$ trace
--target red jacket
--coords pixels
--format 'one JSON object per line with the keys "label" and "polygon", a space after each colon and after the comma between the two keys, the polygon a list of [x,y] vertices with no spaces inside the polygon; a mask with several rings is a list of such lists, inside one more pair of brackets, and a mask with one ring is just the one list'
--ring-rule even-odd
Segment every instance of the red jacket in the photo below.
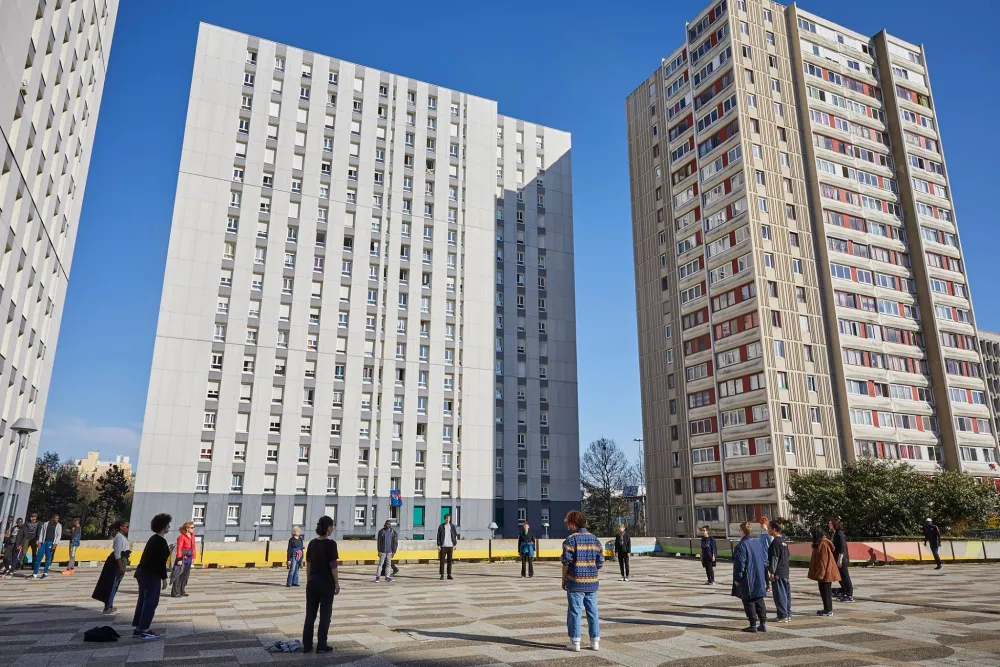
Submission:
{"label": "red jacket", "polygon": [[187,533],[183,533],[178,536],[174,555],[176,559],[182,559],[185,550],[190,550],[190,557],[193,562],[197,556],[197,549],[194,535],[191,531]]}

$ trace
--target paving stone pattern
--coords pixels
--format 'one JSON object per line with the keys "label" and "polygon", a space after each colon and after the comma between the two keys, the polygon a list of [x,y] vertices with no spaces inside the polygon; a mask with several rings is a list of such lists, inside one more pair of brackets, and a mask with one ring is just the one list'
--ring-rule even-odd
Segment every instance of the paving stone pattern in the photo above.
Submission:
{"label": "paving stone pattern", "polygon": [[[739,602],[729,596],[729,585],[706,586],[699,563],[676,558],[633,558],[630,582],[617,581],[617,563],[606,564],[599,597],[602,644],[599,651],[566,651],[565,600],[556,563],[538,563],[534,579],[520,579],[518,563],[455,563],[455,581],[438,581],[436,565],[405,565],[393,583],[373,583],[373,567],[342,567],[342,594],[335,599],[330,655],[270,654],[264,648],[274,641],[301,638],[305,587],[285,588],[283,570],[194,570],[187,599],[162,598],[153,627],[164,635],[156,642],[132,640],[130,624],[137,592],[130,572],[117,595],[118,618],[102,617],[99,604],[89,598],[99,571],[95,568],[80,569],[70,578],[54,573],[44,582],[15,578],[0,582],[0,667],[95,667],[176,665],[186,667],[263,664],[294,665],[332,664],[365,667],[451,667],[484,665],[678,667],[731,667],[747,665],[847,667],[877,665],[1000,665],[1000,564],[951,564],[939,573],[926,565],[852,569],[858,603],[836,604],[833,618],[815,617],[820,600],[804,569],[792,570],[793,622],[770,625],[767,634],[741,633],[746,622]],[[84,644],[83,631],[102,624],[112,624],[124,637],[113,644]],[[729,563],[719,563],[718,580],[727,582]]]}

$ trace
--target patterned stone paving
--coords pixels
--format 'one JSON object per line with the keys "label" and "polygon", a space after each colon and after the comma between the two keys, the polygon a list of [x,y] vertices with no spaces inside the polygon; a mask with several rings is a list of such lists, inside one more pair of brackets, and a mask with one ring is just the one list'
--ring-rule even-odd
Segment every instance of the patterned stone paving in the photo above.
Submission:
{"label": "patterned stone paving", "polygon": [[[803,569],[792,570],[793,622],[770,625],[768,633],[751,635],[739,631],[746,624],[738,601],[730,597],[728,585],[703,586],[703,571],[695,561],[672,558],[634,558],[631,582],[617,582],[617,564],[607,564],[600,592],[601,651],[566,652],[565,605],[557,563],[537,564],[535,579],[521,580],[517,563],[456,564],[455,581],[438,581],[436,565],[405,565],[393,584],[373,584],[373,567],[342,567],[342,594],[335,601],[331,641],[335,651],[331,655],[269,654],[264,647],[273,641],[300,638],[305,587],[286,589],[283,570],[198,570],[192,573],[188,599],[162,599],[153,627],[164,635],[159,641],[140,643],[129,636],[136,589],[130,574],[118,594],[118,618],[101,617],[99,604],[89,598],[99,570],[82,568],[72,577],[51,576],[43,582],[16,578],[0,582],[0,667],[92,667],[177,665],[187,667],[273,663],[288,665],[336,664],[361,667],[568,666],[625,665],[631,667],[732,667],[744,665],[847,667],[882,665],[1000,665],[1000,565],[972,564],[949,565],[940,573],[927,566],[854,568],[857,604],[836,604],[834,618],[816,618],[819,598]],[[108,623],[124,636],[114,644],[83,643],[85,629]],[[728,564],[721,564],[718,580],[726,581]]]}

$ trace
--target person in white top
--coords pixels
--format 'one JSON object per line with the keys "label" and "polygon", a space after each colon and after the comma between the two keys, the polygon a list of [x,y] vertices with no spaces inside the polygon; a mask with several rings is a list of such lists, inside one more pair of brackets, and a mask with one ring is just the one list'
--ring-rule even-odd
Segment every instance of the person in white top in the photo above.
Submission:
{"label": "person in white top", "polygon": [[445,564],[447,561],[447,576],[449,580],[453,579],[452,574],[453,555],[454,549],[457,544],[459,537],[456,527],[451,522],[451,514],[445,514],[443,523],[439,525],[437,536],[437,545],[439,549],[439,557],[440,565],[439,567],[440,579],[445,579]]}

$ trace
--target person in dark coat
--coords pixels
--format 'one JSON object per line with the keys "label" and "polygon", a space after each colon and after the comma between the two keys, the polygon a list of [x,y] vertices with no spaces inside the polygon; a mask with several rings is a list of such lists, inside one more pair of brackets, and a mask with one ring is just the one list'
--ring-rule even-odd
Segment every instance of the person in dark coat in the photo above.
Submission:
{"label": "person in dark coat", "polygon": [[790,556],[786,540],[783,535],[784,522],[779,518],[769,524],[769,534],[773,538],[768,547],[768,577],[772,584],[773,598],[776,608],[778,622],[789,622],[791,597],[790,592]]}
{"label": "person in dark coat", "polygon": [[933,522],[932,518],[927,518],[923,527],[924,541],[924,545],[929,547],[932,553],[936,563],[936,570],[942,569],[942,563],[939,554],[939,550],[941,542],[941,535],[939,527]]}
{"label": "person in dark coat", "polygon": [[714,569],[718,552],[715,538],[709,535],[709,527],[704,525],[701,529],[701,561],[706,571],[707,577],[706,585],[710,585],[715,583]]}
{"label": "person in dark coat", "polygon": [[526,520],[522,525],[521,529],[518,534],[518,543],[517,547],[521,562],[521,578],[527,577],[533,578],[533,562],[537,554],[538,549],[537,544],[537,539],[530,527],[529,523]]}
{"label": "person in dark coat", "polygon": [[170,546],[164,536],[169,532],[172,517],[168,514],[157,514],[151,521],[150,528],[152,533],[143,550],[134,575],[138,584],[138,596],[132,624],[135,629],[133,636],[138,639],[147,640],[159,639],[159,634],[152,632],[150,627],[158,605],[162,586],[168,577],[167,562],[171,555]]}
{"label": "person in dark coat", "polygon": [[741,599],[750,625],[743,632],[766,632],[766,609],[764,599],[767,592],[767,557],[763,549],[762,541],[756,536],[752,535],[753,527],[750,522],[744,522],[741,526],[742,538],[734,550],[733,582],[732,595]]}
{"label": "person in dark coat", "polygon": [[615,552],[620,564],[621,580],[627,582],[630,574],[630,567],[631,539],[624,524],[620,524],[618,532],[615,537]]}
{"label": "person in dark coat", "polygon": [[318,613],[319,621],[318,625],[316,653],[331,653],[333,648],[328,645],[328,636],[332,615],[332,608],[335,595],[340,594],[339,573],[339,554],[336,542],[332,538],[334,520],[328,516],[323,516],[318,520],[316,530],[317,537],[310,542],[306,550],[306,609],[303,630],[303,652],[308,653],[313,650],[314,631]]}
{"label": "person in dark coat", "polygon": [[815,613],[821,616],[833,616],[833,605],[832,584],[840,580],[840,574],[834,558],[834,548],[832,543],[820,527],[813,527],[811,531],[812,541],[812,553],[809,564],[808,578],[818,582],[819,590],[823,605],[823,609]]}
{"label": "person in dark coat", "polygon": [[840,574],[841,587],[839,598],[841,602],[854,602],[854,591],[849,569],[850,560],[849,556],[848,543],[842,521],[839,517],[829,521],[828,528],[833,534],[832,542],[834,549],[834,558]]}
{"label": "person in dark coat", "polygon": [[288,572],[286,579],[286,587],[299,586],[299,572],[303,563],[304,555],[304,542],[302,537],[300,527],[294,526],[291,532],[291,536],[288,542],[286,552],[286,561]]}
{"label": "person in dark coat", "polygon": [[455,526],[451,521],[451,514],[449,513],[444,516],[443,522],[439,525],[437,533],[437,544],[439,551],[439,564],[440,579],[444,580],[445,576],[446,563],[447,565],[447,576],[450,581],[452,578],[452,569],[454,549],[457,545],[459,539],[459,535]]}

